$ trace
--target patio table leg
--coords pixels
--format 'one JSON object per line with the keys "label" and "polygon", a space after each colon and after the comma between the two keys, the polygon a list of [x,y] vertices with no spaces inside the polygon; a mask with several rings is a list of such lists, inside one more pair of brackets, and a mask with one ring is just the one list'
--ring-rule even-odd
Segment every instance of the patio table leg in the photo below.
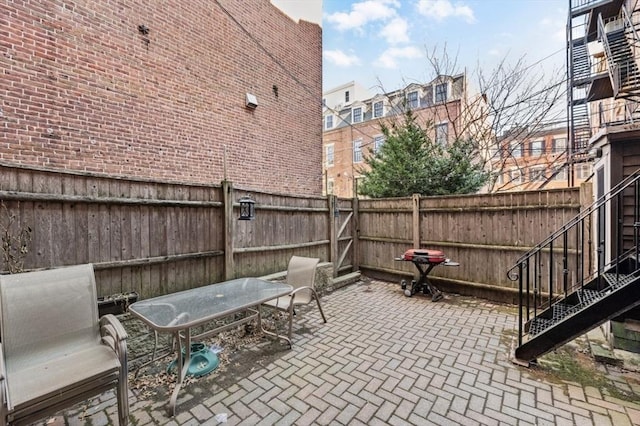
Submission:
{"label": "patio table leg", "polygon": [[[168,410],[167,410],[170,417],[175,417],[177,398],[183,382],[186,377],[190,363],[191,351],[191,337],[190,328],[186,328],[184,337],[182,337],[179,331],[175,333],[176,339],[178,343],[178,358],[177,367],[178,367],[176,384],[169,402]],[[185,345],[185,356],[183,361],[182,353],[183,341]]]}

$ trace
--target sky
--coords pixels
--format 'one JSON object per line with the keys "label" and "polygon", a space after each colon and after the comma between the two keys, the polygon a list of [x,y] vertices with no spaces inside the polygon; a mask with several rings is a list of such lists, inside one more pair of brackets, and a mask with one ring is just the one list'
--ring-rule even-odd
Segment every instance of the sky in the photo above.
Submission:
{"label": "sky", "polygon": [[484,73],[490,73],[502,59],[511,64],[521,58],[541,73],[565,72],[566,28],[568,0],[271,0],[290,16],[321,24],[323,31],[323,92],[351,81],[358,82],[374,94],[396,90],[414,82],[427,83],[434,77],[427,54],[435,52],[437,57],[442,58],[446,52],[458,72],[467,71],[470,80],[479,67]]}

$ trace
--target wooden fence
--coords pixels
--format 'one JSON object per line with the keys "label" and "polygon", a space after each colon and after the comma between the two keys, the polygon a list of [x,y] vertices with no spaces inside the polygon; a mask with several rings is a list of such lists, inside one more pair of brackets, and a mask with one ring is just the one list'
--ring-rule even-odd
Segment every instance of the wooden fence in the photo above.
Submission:
{"label": "wooden fence", "polygon": [[[107,295],[134,290],[144,298],[164,294],[236,277],[264,275],[286,269],[288,260],[292,254],[318,257],[325,261],[329,260],[332,246],[330,232],[333,228],[334,215],[327,197],[296,197],[240,190],[227,181],[217,185],[196,185],[117,179],[86,173],[63,173],[37,169],[0,165],[0,200],[7,208],[0,211],[0,223],[5,227],[12,217],[11,234],[27,227],[31,229],[32,240],[25,258],[24,269],[30,270],[90,262],[94,264],[99,295]],[[254,221],[238,221],[238,199],[246,194],[255,200],[257,215]],[[352,262],[348,257],[345,262],[347,269]],[[2,264],[2,271],[7,272],[7,265]]]}
{"label": "wooden fence", "polygon": [[[517,284],[507,278],[506,271],[515,263],[516,259],[576,215],[580,208],[580,188],[564,190],[552,190],[494,194],[420,198],[416,196],[409,198],[359,200],[359,230],[358,241],[360,256],[360,270],[369,275],[396,276],[400,274],[409,279],[418,272],[411,262],[400,262],[393,260],[409,248],[416,247],[430,248],[442,250],[446,256],[461,264],[457,267],[437,267],[433,271],[434,280],[440,283],[445,290],[511,300]],[[590,186],[586,185],[581,191],[588,191]]]}
{"label": "wooden fence", "polygon": [[[334,197],[303,197],[244,190],[224,181],[221,185],[200,185],[119,179],[88,173],[65,173],[0,164],[0,200],[8,208],[0,213],[0,224],[7,223],[8,215],[15,218],[11,233],[29,226],[33,237],[25,258],[25,269],[30,270],[90,262],[95,264],[99,295],[136,291],[144,298],[164,294],[236,277],[265,275],[284,270],[292,254],[317,257],[334,263],[334,274],[360,270],[369,275],[385,275],[392,279],[416,275],[415,267],[410,263],[393,260],[410,247],[430,247],[443,250],[447,256],[461,263],[457,268],[435,268],[434,276],[454,290],[464,293],[472,289],[509,289],[515,285],[506,279],[506,272],[518,256],[559,227],[579,211],[581,194],[578,189],[470,196],[365,200],[338,199]],[[238,199],[249,195],[256,203],[256,218],[252,221],[238,221]],[[0,264],[2,271],[6,272],[6,265]]]}

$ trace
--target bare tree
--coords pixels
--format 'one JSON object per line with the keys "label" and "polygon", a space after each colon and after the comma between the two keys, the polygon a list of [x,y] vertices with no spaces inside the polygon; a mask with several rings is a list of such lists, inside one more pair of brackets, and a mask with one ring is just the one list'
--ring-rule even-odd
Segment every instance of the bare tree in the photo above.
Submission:
{"label": "bare tree", "polygon": [[[465,75],[466,86],[460,110],[453,108],[442,108],[434,109],[435,116],[428,125],[441,121],[452,123],[451,130],[453,139],[458,140],[462,139],[471,140],[474,147],[477,160],[493,177],[486,188],[489,192],[502,189],[510,184],[511,174],[505,175],[506,170],[515,168],[524,175],[524,162],[520,154],[527,148],[521,144],[554,121],[562,119],[566,113],[563,100],[566,92],[564,82],[564,71],[554,70],[549,78],[545,75],[538,63],[531,65],[527,64],[524,56],[512,62],[507,55],[499,61],[495,68],[488,72],[482,69],[479,64],[474,71],[468,72],[460,67],[457,54],[450,55],[445,45],[444,48],[427,51],[427,68],[433,80],[447,76]],[[554,158],[555,164],[549,166],[562,166],[566,160],[566,154]],[[494,178],[501,174],[506,177],[501,184]]]}

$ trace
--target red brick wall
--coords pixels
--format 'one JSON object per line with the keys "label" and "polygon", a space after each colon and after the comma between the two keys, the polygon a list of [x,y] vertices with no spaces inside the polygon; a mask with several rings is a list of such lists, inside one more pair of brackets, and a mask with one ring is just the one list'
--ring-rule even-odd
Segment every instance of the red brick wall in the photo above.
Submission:
{"label": "red brick wall", "polygon": [[[111,0],[8,0],[0,4],[0,162],[42,166],[58,169],[81,170],[124,176],[203,183],[219,183],[223,178],[223,145],[227,145],[228,180],[241,187],[296,194],[320,194],[322,186],[321,27],[307,22],[295,23],[266,0],[191,0],[187,1]],[[254,111],[244,108],[246,92],[256,95],[259,105]],[[149,27],[148,37],[140,34],[138,25]]]}

